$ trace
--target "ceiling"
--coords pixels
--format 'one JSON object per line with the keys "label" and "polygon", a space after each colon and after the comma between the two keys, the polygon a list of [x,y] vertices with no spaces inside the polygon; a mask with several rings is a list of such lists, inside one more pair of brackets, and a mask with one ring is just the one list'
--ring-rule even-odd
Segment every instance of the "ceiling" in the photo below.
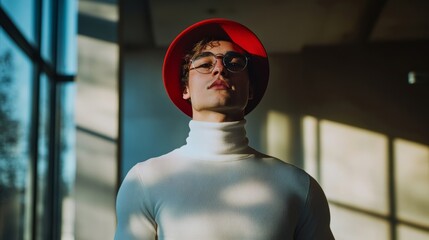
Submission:
{"label": "ceiling", "polygon": [[[153,45],[157,47],[167,47],[176,35],[186,27],[200,20],[215,17],[222,17],[232,19],[240,22],[252,29],[259,37],[269,52],[298,52],[306,45],[331,45],[349,43],[361,43],[387,41],[406,41],[429,40],[429,0],[282,0],[233,0],[204,1],[188,0],[184,1],[166,0],[151,0],[147,1],[135,0],[125,0],[122,6],[123,12],[122,16],[125,23],[133,19],[133,23],[125,33],[132,36],[125,36],[125,44],[136,44]],[[141,34],[136,33],[141,30]]]}

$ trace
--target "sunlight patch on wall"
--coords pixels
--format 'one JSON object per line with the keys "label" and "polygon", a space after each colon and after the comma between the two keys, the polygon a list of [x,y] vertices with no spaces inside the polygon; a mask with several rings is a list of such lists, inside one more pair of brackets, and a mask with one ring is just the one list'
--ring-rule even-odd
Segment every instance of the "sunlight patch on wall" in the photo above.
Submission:
{"label": "sunlight patch on wall", "polygon": [[76,145],[77,161],[77,171],[75,191],[76,206],[76,239],[113,239],[116,222],[115,214],[116,178],[117,168],[115,155],[116,149],[115,143],[78,131],[76,137],[77,141]]}
{"label": "sunlight patch on wall", "polygon": [[119,16],[117,11],[117,7],[115,4],[111,4],[98,1],[81,0],[80,2],[79,0],[79,12],[91,16],[115,22],[119,20]]}
{"label": "sunlight patch on wall", "polygon": [[76,123],[81,126],[106,135],[113,138],[117,137],[117,128],[118,124],[117,120],[118,108],[117,80],[118,72],[118,62],[119,57],[117,44],[114,44],[81,35],[78,37],[79,49],[79,69],[77,79],[76,114]]}
{"label": "sunlight patch on wall", "polygon": [[388,222],[382,219],[378,219],[358,212],[352,211],[331,205],[330,207],[331,213],[331,225],[332,231],[336,239],[359,240],[365,239],[366,240],[389,240],[389,226]]}
{"label": "sunlight patch on wall", "polygon": [[[390,227],[396,229],[398,240],[413,239],[428,239],[429,233],[423,229],[429,229],[429,146],[401,139],[393,139],[393,144],[389,144],[389,139],[386,135],[326,120],[320,120],[311,116],[302,117],[303,153],[305,170],[311,174],[316,175],[319,167],[321,176],[319,180],[330,202],[332,224],[331,226],[337,239],[390,239]],[[394,199],[389,199],[396,203],[398,225],[392,226],[388,219],[378,215],[390,215],[389,208],[388,183],[389,157],[394,161]],[[355,209],[350,211],[340,205],[348,206]],[[355,226],[362,226],[366,231],[362,231]],[[372,216],[367,213],[375,213],[377,217]],[[359,209],[366,210],[361,212]]]}
{"label": "sunlight patch on wall", "polygon": [[[115,204],[117,177],[117,170],[116,139],[118,135],[118,123],[119,101],[118,92],[119,44],[84,35],[78,35],[78,72],[76,80],[77,87],[76,104],[76,122],[78,127],[77,138],[77,165],[76,192],[76,239],[113,239],[116,225],[115,210]],[[109,4],[93,0],[79,0],[79,12],[82,23],[87,24],[88,31],[97,31],[94,26],[103,22],[111,21],[110,29],[103,29],[109,31],[113,29],[118,19],[118,9],[117,4],[113,2]]]}
{"label": "sunlight patch on wall", "polygon": [[303,138],[303,148],[304,166],[304,170],[308,172],[312,176],[318,180],[317,171],[318,166],[317,159],[318,158],[317,153],[317,128],[318,122],[315,117],[307,116],[302,117],[302,124],[303,130],[302,128]]}
{"label": "sunlight patch on wall", "polygon": [[62,202],[63,207],[62,210],[62,233],[61,238],[64,240],[74,240],[75,238],[74,230],[75,212],[75,200],[71,197],[65,197]]}
{"label": "sunlight patch on wall", "polygon": [[281,159],[287,162],[291,162],[289,159],[291,150],[290,147],[290,121],[289,117],[285,114],[277,111],[269,111],[267,117],[267,134],[266,138],[267,140],[267,154]]}
{"label": "sunlight patch on wall", "polygon": [[399,225],[398,228],[398,240],[428,240],[429,238],[429,233],[419,230],[403,225]]}
{"label": "sunlight patch on wall", "polygon": [[424,145],[401,139],[394,139],[395,173],[396,177],[395,182],[397,185],[397,189],[396,193],[398,218],[404,220],[427,226],[429,229],[429,146]]}
{"label": "sunlight patch on wall", "polygon": [[388,147],[387,137],[381,134],[358,128],[325,120],[320,121],[321,171],[321,182],[328,198],[337,201],[353,206],[386,215],[388,214],[387,159]]}

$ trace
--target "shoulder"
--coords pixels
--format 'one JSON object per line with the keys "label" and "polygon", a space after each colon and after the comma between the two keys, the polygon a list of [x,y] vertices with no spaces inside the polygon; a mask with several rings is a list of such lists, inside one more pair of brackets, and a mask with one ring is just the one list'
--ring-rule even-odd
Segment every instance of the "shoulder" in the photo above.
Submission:
{"label": "shoulder", "polygon": [[293,196],[300,203],[297,227],[295,233],[296,239],[323,239],[330,240],[334,238],[330,229],[330,214],[328,202],[324,192],[320,185],[315,178],[302,169],[292,164],[280,160],[276,158],[271,158],[270,160],[275,167],[274,173],[285,185],[289,196]]}
{"label": "shoulder", "polygon": [[163,155],[147,159],[136,164],[128,171],[127,175],[124,180],[129,180],[133,179],[138,182],[142,185],[149,186],[163,176],[164,177],[177,171],[182,168],[187,164],[177,152],[177,149]]}
{"label": "shoulder", "polygon": [[255,153],[256,165],[256,171],[255,175],[260,174],[270,181],[280,192],[278,192],[284,196],[287,196],[296,199],[301,202],[305,202],[309,191],[310,187],[311,176],[307,172],[300,168],[290,163],[288,163],[277,158],[261,153],[257,152]]}
{"label": "shoulder", "polygon": [[299,167],[293,164],[265,154],[257,153],[257,158],[261,159],[263,164],[268,165],[271,173],[272,174],[286,184],[294,186],[298,186],[300,188],[309,189],[311,177],[306,171]]}
{"label": "shoulder", "polygon": [[174,151],[158,157],[151,158],[136,164],[128,171],[120,186],[117,197],[117,202],[125,205],[146,206],[151,206],[149,197],[154,189],[156,189],[157,184],[166,176],[166,172],[170,171],[175,162],[174,155],[175,157]]}
{"label": "shoulder", "polygon": [[296,231],[295,232],[296,239],[320,239],[333,240],[334,237],[330,228],[330,212],[328,203],[325,195],[322,189],[315,179],[310,178],[310,184],[308,193],[306,198],[306,202],[304,207],[300,215]]}

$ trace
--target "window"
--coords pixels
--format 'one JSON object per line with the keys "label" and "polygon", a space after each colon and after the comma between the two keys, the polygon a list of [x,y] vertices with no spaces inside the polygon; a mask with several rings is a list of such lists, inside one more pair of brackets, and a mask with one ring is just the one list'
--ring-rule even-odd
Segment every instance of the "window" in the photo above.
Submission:
{"label": "window", "polygon": [[73,213],[67,212],[73,204],[72,192],[75,171],[73,106],[74,86],[73,81],[76,67],[74,50],[76,31],[76,7],[74,1],[57,1],[53,0],[35,1],[15,0],[17,1],[0,1],[0,128],[2,133],[0,139],[0,239],[63,239],[73,233]]}

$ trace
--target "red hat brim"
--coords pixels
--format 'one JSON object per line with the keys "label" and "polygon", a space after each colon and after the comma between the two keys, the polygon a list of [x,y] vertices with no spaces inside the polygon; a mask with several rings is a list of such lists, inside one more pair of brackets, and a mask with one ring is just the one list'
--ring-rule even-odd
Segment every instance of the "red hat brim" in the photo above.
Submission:
{"label": "red hat brim", "polygon": [[236,44],[246,51],[250,55],[249,68],[249,74],[253,90],[253,98],[249,100],[245,110],[245,114],[251,112],[261,100],[267,87],[269,76],[269,66],[267,54],[265,49],[258,37],[249,29],[240,23],[226,19],[215,18],[201,21],[194,24],[182,31],[172,42],[167,50],[164,60],[162,74],[165,88],[169,97],[176,106],[188,116],[192,117],[192,109],[191,105],[187,100],[183,99],[183,94],[180,81],[181,77],[182,67],[185,55],[190,52],[196,43],[204,38],[223,39],[228,40]]}

